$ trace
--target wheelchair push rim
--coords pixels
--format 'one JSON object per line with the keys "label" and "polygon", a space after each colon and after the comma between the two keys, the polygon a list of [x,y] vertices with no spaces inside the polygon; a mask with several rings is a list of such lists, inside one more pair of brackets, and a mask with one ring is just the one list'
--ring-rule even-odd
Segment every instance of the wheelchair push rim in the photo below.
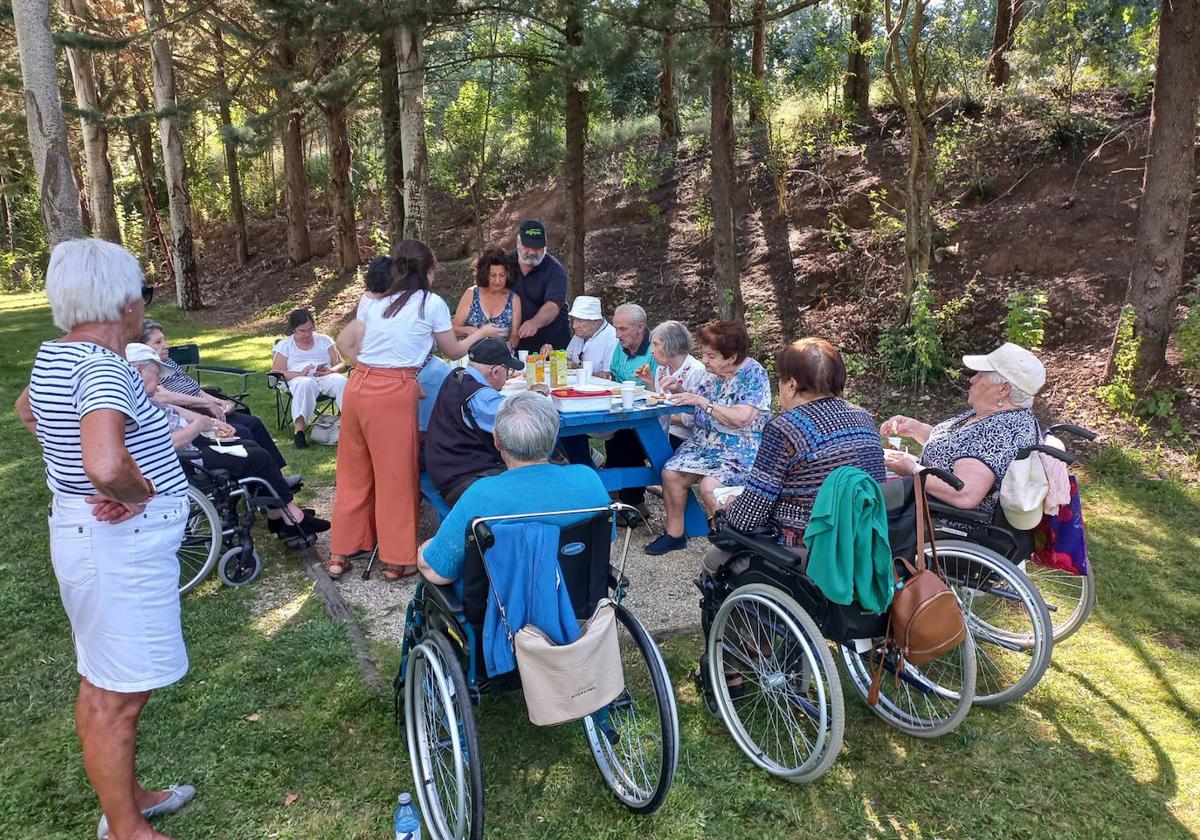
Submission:
{"label": "wheelchair push rim", "polygon": [[483,834],[483,788],[481,759],[475,722],[464,675],[453,646],[439,631],[432,631],[409,652],[405,678],[405,726],[407,743],[420,810],[431,837],[437,840],[479,840]]}
{"label": "wheelchair push rim", "polygon": [[860,653],[851,645],[840,645],[841,657],[851,683],[861,698],[866,701],[876,665],[882,655],[884,669],[877,703],[869,706],[874,713],[889,724],[912,736],[926,738],[938,737],[954,730],[969,712],[974,698],[976,678],[976,645],[970,633],[954,651],[919,667],[907,663],[898,674],[893,656],[878,642],[870,650]]}
{"label": "wheelchair push rim", "polygon": [[1054,640],[1048,611],[1035,586],[1018,567],[1002,556],[982,546],[958,540],[943,540],[938,543],[938,554],[947,582],[959,598],[971,632],[975,638],[978,670],[975,701],[978,705],[1000,705],[1022,697],[1037,685],[1050,663]]}
{"label": "wheelchair push rim", "polygon": [[[776,776],[796,783],[814,781],[826,772],[839,755],[844,735],[845,717],[843,695],[833,659],[816,623],[794,599],[780,590],[764,584],[748,584],[737,589],[724,599],[711,623],[706,642],[706,669],[719,714],[736,744],[754,764]],[[741,683],[731,687],[730,680],[739,678]]]}
{"label": "wheelchair push rim", "polygon": [[626,688],[617,699],[598,712],[583,719],[584,728],[593,757],[603,778],[616,797],[630,810],[644,814],[655,812],[666,798],[674,778],[679,752],[679,725],[673,690],[661,654],[649,634],[630,612],[618,604],[615,609]]}
{"label": "wheelchair push rim", "polygon": [[1067,639],[1085,624],[1094,608],[1096,595],[1094,571],[1090,563],[1086,575],[1079,575],[1039,563],[1031,559],[1024,566],[1024,571],[1038,591],[1047,607],[1053,627],[1053,636],[1056,644]]}
{"label": "wheelchair push rim", "polygon": [[184,535],[177,553],[180,569],[179,595],[185,595],[202,582],[217,564],[223,544],[223,528],[215,507],[202,491],[190,484],[187,491],[189,506]]}

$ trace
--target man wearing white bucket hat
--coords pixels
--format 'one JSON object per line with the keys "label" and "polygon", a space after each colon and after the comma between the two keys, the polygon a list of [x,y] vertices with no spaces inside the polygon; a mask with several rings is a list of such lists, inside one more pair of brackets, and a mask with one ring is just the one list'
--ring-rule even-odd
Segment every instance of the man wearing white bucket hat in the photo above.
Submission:
{"label": "man wearing white bucket hat", "polygon": [[617,341],[615,329],[604,317],[601,299],[596,297],[580,295],[575,298],[568,313],[573,336],[566,348],[569,364],[580,367],[586,361],[592,362],[592,372],[602,373],[608,371]]}
{"label": "man wearing white bucket hat", "polygon": [[920,458],[892,450],[884,451],[888,471],[901,475],[910,475],[922,466],[933,466],[952,471],[964,484],[957,492],[939,480],[931,477],[927,482],[928,491],[941,500],[958,508],[994,512],[1002,479],[1019,451],[1040,442],[1040,430],[1031,410],[1034,395],[1045,383],[1045,367],[1032,352],[1008,341],[989,354],[963,356],[964,367],[977,372],[971,379],[967,400],[970,409],[933,426],[899,414],[882,423],[881,432],[884,436],[909,437],[924,445]]}

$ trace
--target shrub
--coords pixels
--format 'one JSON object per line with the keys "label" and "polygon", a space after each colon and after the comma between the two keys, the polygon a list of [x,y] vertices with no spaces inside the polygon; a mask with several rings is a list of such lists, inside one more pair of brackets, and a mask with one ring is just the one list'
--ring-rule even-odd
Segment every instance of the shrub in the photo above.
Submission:
{"label": "shrub", "polygon": [[[1185,376],[1193,380],[1200,380],[1200,293],[1192,293],[1187,296],[1188,311],[1176,330],[1175,337],[1175,346],[1181,356]],[[1194,281],[1200,284],[1200,276]]]}
{"label": "shrub", "polygon": [[1031,350],[1040,349],[1044,340],[1044,327],[1050,313],[1047,307],[1047,294],[1040,290],[1011,292],[1006,300],[1005,331],[1007,340]]}
{"label": "shrub", "polygon": [[1116,332],[1114,370],[1109,382],[1097,388],[1097,394],[1103,402],[1123,417],[1131,418],[1139,405],[1134,385],[1134,374],[1136,370],[1140,338],[1134,335],[1135,312],[1131,306],[1125,306],[1121,311]]}
{"label": "shrub", "polygon": [[911,301],[911,313],[907,321],[890,325],[882,331],[878,347],[885,374],[895,383],[919,391],[942,378],[949,362],[942,342],[938,320],[933,311],[933,296],[927,276],[923,275],[916,279]]}

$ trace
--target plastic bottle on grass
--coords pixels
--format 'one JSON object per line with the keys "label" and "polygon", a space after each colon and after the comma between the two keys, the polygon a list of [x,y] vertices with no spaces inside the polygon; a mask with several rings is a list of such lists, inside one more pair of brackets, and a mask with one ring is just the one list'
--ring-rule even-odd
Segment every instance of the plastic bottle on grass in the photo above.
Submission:
{"label": "plastic bottle on grass", "polygon": [[394,818],[395,840],[421,840],[422,835],[419,815],[416,807],[413,803],[409,793],[405,792],[399,795]]}

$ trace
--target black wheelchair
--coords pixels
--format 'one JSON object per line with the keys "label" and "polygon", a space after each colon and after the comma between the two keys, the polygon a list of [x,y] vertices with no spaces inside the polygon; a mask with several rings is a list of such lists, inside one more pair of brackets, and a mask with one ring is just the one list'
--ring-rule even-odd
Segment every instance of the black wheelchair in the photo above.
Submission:
{"label": "black wheelchair", "polygon": [[[809,782],[822,776],[835,761],[843,740],[845,721],[842,688],[827,640],[837,644],[852,687],[866,700],[875,670],[883,669],[879,700],[870,708],[890,724],[916,737],[935,737],[956,729],[971,707],[976,677],[975,647],[970,635],[957,649],[922,666],[900,665],[896,653],[884,640],[888,616],[866,612],[859,604],[841,605],[829,601],[806,573],[806,549],[780,546],[773,526],[764,526],[751,533],[736,531],[719,512],[714,518],[710,540],[731,555],[715,574],[701,573],[696,582],[701,592],[700,608],[706,646],[697,681],[711,710],[720,716],[734,740],[752,762],[776,776],[795,782]],[[912,560],[916,549],[916,487],[911,477],[884,484],[892,554]],[[962,484],[955,476],[940,470],[926,471],[952,484]],[[896,563],[898,574],[907,575],[902,563]]]}
{"label": "black wheelchair", "polygon": [[[995,706],[1022,697],[1037,685],[1050,664],[1054,644],[1077,630],[1089,616],[1096,595],[1090,567],[1087,575],[1077,575],[1031,561],[1035,532],[1017,529],[1010,525],[998,505],[993,513],[963,510],[930,499],[930,510],[935,519],[938,553],[949,580],[954,583],[976,639],[979,661],[979,678],[975,703]],[[1071,464],[1076,458],[1071,453],[1043,443],[1022,450],[1015,456],[1019,459],[1037,451]],[[1096,434],[1070,423],[1051,426],[1046,434],[1065,433],[1091,440]]]}
{"label": "black wheelchair", "polygon": [[[226,470],[205,468],[188,460],[180,459],[189,482],[188,492],[189,508],[183,540],[177,554],[180,565],[180,595],[186,594],[200,584],[216,568],[222,581],[229,586],[244,585],[254,580],[261,571],[262,561],[255,547],[252,532],[258,513],[268,508],[287,508],[266,481],[255,476],[235,480]],[[301,548],[314,544],[315,535],[286,540],[287,548]],[[293,491],[303,486],[299,476],[288,476]]]}
{"label": "black wheelchair", "polygon": [[520,688],[517,671],[495,676],[487,674],[482,648],[484,617],[491,588],[483,554],[494,544],[491,524],[502,521],[533,522],[550,518],[583,518],[560,529],[558,557],[561,573],[577,619],[589,619],[602,597],[614,601],[625,687],[617,699],[583,719],[584,734],[601,775],[618,800],[634,813],[649,814],[660,808],[673,782],[679,751],[679,724],[672,686],[662,656],[648,632],[621,603],[629,583],[623,573],[631,532],[627,530],[618,567],[610,563],[617,511],[634,509],[616,502],[608,507],[475,519],[468,530],[461,599],[453,587],[419,582],[406,614],[401,664],[394,682],[397,724],[404,727],[419,805],[432,839],[477,840],[484,835],[483,766],[474,711],[484,694]]}

